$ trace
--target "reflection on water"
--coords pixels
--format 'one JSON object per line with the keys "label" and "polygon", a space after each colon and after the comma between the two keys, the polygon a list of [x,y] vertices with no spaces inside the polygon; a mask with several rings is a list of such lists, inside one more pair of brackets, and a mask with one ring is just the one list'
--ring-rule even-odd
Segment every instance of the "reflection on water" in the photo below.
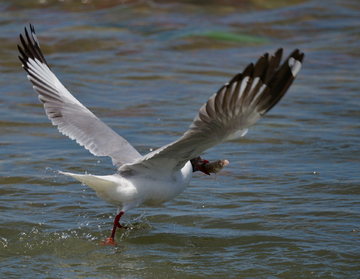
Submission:
{"label": "reflection on water", "polygon": [[[359,135],[359,17],[360,6],[357,1],[273,1],[75,1],[55,1],[4,1],[0,4],[2,45],[0,52],[1,91],[0,100],[0,219],[0,253],[3,265],[0,274],[5,278],[18,278],[19,274],[31,278],[127,277],[210,278],[246,277],[250,278],[291,277],[355,278],[359,272]],[[190,187],[175,200],[156,208],[137,208],[124,216],[125,224],[137,228],[118,235],[118,247],[103,247],[97,244],[109,234],[116,209],[97,198],[92,190],[70,179],[57,174],[57,170],[103,174],[115,172],[109,158],[94,157],[74,142],[61,135],[49,122],[17,59],[18,35],[29,22],[34,24],[48,63],[60,79],[79,100],[135,146],[142,154],[175,140],[187,129],[200,106],[225,82],[264,52],[272,52],[283,46],[286,55],[297,47],[306,53],[304,67],[285,98],[242,139],[226,143],[207,151],[204,157],[211,160],[226,158],[231,162],[216,178],[195,175]]]}

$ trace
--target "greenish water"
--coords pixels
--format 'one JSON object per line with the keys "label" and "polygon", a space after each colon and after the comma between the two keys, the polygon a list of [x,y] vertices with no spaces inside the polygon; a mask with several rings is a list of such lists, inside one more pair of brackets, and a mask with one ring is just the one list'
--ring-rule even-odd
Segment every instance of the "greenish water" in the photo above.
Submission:
{"label": "greenish water", "polygon": [[[64,1],[4,1],[0,3],[0,34],[2,45],[0,49],[0,238],[1,278],[358,278],[360,273],[360,207],[359,140],[360,136],[359,47],[360,5],[358,1],[286,1],[187,1],[124,1]],[[108,158],[96,157],[61,134],[50,123],[17,58],[18,35],[29,22],[35,25],[44,54],[52,69],[67,88],[85,105],[144,154],[176,139],[187,129],[202,104],[227,81],[262,54],[283,47],[287,56],[295,47],[305,52],[304,66],[285,98],[242,139],[226,143],[207,151],[204,155],[207,160],[227,159],[231,162],[216,178],[196,174],[190,186],[182,195],[160,207],[135,209],[124,215],[123,222],[137,229],[117,232],[116,247],[102,246],[98,243],[110,234],[116,209],[98,198],[92,190],[67,177],[58,175],[56,170],[102,174],[114,173],[115,169]]]}

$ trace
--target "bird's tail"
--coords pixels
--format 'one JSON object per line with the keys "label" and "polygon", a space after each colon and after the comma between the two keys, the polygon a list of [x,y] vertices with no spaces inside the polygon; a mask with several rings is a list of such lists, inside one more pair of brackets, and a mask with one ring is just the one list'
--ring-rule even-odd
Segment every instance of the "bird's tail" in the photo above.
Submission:
{"label": "bird's tail", "polygon": [[116,183],[115,182],[111,180],[111,175],[101,176],[92,175],[88,174],[77,174],[66,172],[59,171],[60,174],[62,174],[73,177],[82,183],[88,186],[97,192],[101,192],[105,190],[107,188],[112,188],[116,187]]}

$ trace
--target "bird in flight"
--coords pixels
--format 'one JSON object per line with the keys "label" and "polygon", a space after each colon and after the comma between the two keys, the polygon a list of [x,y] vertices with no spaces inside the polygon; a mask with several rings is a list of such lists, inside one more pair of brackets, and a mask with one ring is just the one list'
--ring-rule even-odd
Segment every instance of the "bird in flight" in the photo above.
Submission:
{"label": "bird in flight", "polygon": [[210,162],[200,157],[201,153],[208,149],[225,141],[242,137],[247,133],[249,127],[253,125],[275,105],[282,98],[297,75],[301,68],[304,54],[297,50],[293,51],[284,62],[280,65],[283,49],[278,49],[273,56],[266,53],[254,64],[250,63],[243,72],[236,75],[227,83],[222,86],[200,109],[193,122],[181,138],[145,155],[141,155],[129,142],[115,132],[76,99],[63,85],[51,70],[44,57],[33,27],[30,23],[30,33],[26,27],[24,36],[20,34],[19,57],[30,81],[44,107],[47,116],[60,132],[78,143],[96,156],[110,156],[117,170],[115,174],[105,175],[78,174],[66,172],[59,173],[73,177],[96,191],[97,196],[118,208],[110,238],[104,240],[104,244],[114,245],[116,228],[125,228],[120,223],[121,216],[127,211],[140,205],[153,206],[162,204],[176,197],[186,189],[190,182],[194,172],[200,171],[206,174],[217,173],[230,162],[226,160],[219,160]]}

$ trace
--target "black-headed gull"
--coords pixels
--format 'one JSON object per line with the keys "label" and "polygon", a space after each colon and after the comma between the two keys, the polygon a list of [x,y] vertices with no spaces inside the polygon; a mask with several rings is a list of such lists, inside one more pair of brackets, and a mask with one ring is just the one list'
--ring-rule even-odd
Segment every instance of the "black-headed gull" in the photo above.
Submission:
{"label": "black-headed gull", "polygon": [[30,35],[25,27],[25,38],[20,34],[21,46],[18,47],[21,55],[19,57],[35,90],[39,94],[38,98],[43,104],[48,117],[61,133],[69,137],[88,150],[95,156],[110,156],[117,169],[116,174],[100,176],[87,174],[77,174],[66,172],[59,172],[76,179],[94,189],[100,198],[118,207],[111,236],[106,242],[110,244],[114,243],[115,232],[117,227],[122,228],[119,221],[121,217],[126,211],[140,205],[155,206],[166,202],[176,197],[188,187],[194,171],[211,172],[216,173],[229,163],[225,160],[210,163],[199,156],[202,152],[224,141],[237,138],[245,135],[249,127],[254,124],[282,98],[300,70],[304,54],[295,49],[281,66],[282,49],[277,50],[275,54],[270,57],[267,53],[260,57],[256,64],[249,64],[242,73],[238,74],[227,83],[203,105],[190,127],[180,139],[162,147],[143,156],[130,144],[123,138],[116,133],[77,100],[60,82],[50,69],[41,51],[35,32],[34,27],[30,24]]}

